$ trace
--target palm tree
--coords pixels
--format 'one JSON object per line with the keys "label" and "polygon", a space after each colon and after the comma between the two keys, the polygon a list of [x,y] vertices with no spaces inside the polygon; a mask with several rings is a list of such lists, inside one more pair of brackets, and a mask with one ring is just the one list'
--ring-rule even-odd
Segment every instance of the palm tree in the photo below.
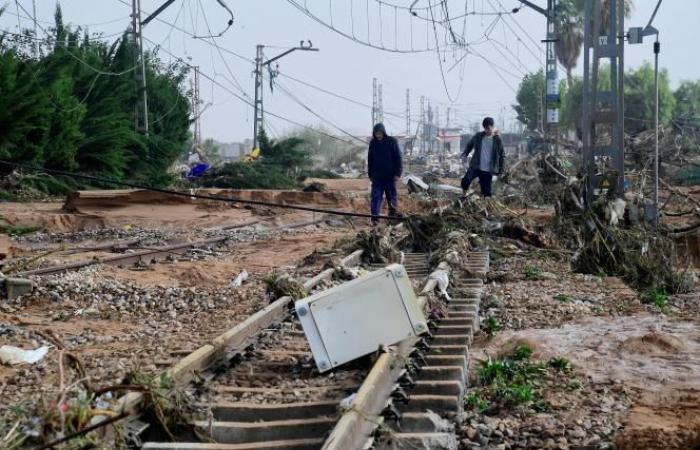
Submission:
{"label": "palm tree", "polygon": [[[558,60],[566,70],[568,87],[571,87],[572,81],[572,71],[576,66],[582,50],[584,34],[583,30],[584,0],[563,0],[560,4],[560,10],[558,11],[559,21],[559,38],[556,44],[556,51]],[[602,9],[603,16],[601,23],[608,23],[610,6],[609,0],[603,0]],[[633,7],[633,0],[624,0],[625,4],[625,17],[629,16]]]}
{"label": "palm tree", "polygon": [[576,66],[582,50],[583,38],[583,30],[580,18],[571,17],[573,18],[564,18],[559,26],[559,32],[558,39],[556,43],[556,54],[558,60],[566,70],[567,82],[568,87],[571,88],[573,76],[572,71]]}

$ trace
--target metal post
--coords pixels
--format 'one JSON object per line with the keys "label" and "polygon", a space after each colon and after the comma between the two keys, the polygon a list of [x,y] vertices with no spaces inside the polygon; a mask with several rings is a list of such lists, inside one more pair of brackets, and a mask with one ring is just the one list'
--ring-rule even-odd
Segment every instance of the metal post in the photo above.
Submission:
{"label": "metal post", "polygon": [[433,132],[434,124],[433,120],[434,118],[433,114],[433,110],[431,106],[430,101],[428,101],[427,112],[427,131],[428,149],[428,153],[431,154],[433,153]]}
{"label": "metal post", "polygon": [[378,105],[377,118],[378,122],[384,122],[383,99],[383,87],[381,83],[378,86]]}
{"label": "metal post", "polygon": [[257,45],[256,48],[255,71],[255,83],[254,106],[254,125],[253,148],[254,149],[258,148],[258,136],[263,126],[263,91],[262,87],[263,51],[264,45]]}
{"label": "metal post", "polygon": [[439,106],[436,106],[435,109],[435,120],[436,136],[439,136],[440,132],[440,111]]}
{"label": "metal post", "polygon": [[556,17],[557,11],[557,0],[548,0],[547,17],[546,60],[545,70],[546,84],[546,119],[545,144],[548,151],[549,147],[548,140],[553,141],[554,147],[554,153],[558,154],[558,129],[560,97],[559,90],[557,66],[556,43],[558,39],[558,21]]}
{"label": "metal post", "polygon": [[36,1],[32,0],[33,21],[34,33],[35,42],[34,43],[34,48],[35,58],[39,59],[39,47],[38,32],[37,28],[38,28],[37,20],[36,5]]}
{"label": "metal post", "polygon": [[378,121],[378,91],[377,78],[373,78],[373,92],[372,115],[372,128]]}
{"label": "metal post", "polygon": [[[257,44],[256,48],[255,73],[255,89],[254,112],[254,126],[253,149],[256,149],[258,144],[258,133],[263,129],[264,123],[263,96],[263,69],[269,66],[274,62],[295,51],[319,51],[319,49],[313,47],[311,41],[306,41],[308,45],[304,44],[304,41],[300,41],[299,45],[291,48],[265,61],[263,60],[264,56],[263,51],[264,45]],[[270,85],[271,91],[274,76],[271,70],[270,81]]]}
{"label": "metal post", "polygon": [[419,125],[421,136],[421,153],[425,153],[426,148],[425,147],[425,97],[421,95],[420,100],[420,121]]}
{"label": "metal post", "polygon": [[410,100],[410,89],[406,89],[406,133],[407,139],[411,134],[411,118],[410,113],[411,115]]}
{"label": "metal post", "polygon": [[201,123],[200,118],[201,114],[200,109],[200,79],[199,66],[194,66],[194,78],[193,101],[192,107],[193,111],[194,126],[193,145],[193,150],[197,150],[201,149]]}
{"label": "metal post", "polygon": [[[138,63],[139,58],[138,41],[138,25],[137,4],[137,0],[132,0],[132,14],[131,12],[132,23],[131,27],[133,43],[133,63],[135,67]],[[140,117],[138,102],[138,100],[134,104],[134,128],[137,132],[139,129],[139,115]],[[134,76],[136,95],[135,99],[138,99],[139,71],[134,69]]]}
{"label": "metal post", "polygon": [[[608,22],[602,23],[603,12],[601,0],[585,0],[584,41],[583,112],[582,119],[584,166],[587,178],[586,201],[589,206],[597,195],[606,190],[618,196],[622,195],[624,188],[624,36],[620,30],[624,30],[624,2],[620,0],[606,0]],[[609,59],[610,71],[610,90],[599,90],[599,82],[601,59]],[[599,134],[598,130],[605,131],[610,138],[608,143],[602,140],[603,133]]]}
{"label": "metal post", "polygon": [[654,162],[654,226],[658,227],[659,201],[659,197],[658,193],[659,189],[659,82],[658,84],[659,76],[658,68],[660,48],[660,44],[657,32],[656,41],[654,42],[655,66],[655,108],[654,117],[655,129]]}
{"label": "metal post", "polygon": [[144,53],[141,23],[141,0],[134,0],[137,2],[136,11],[136,18],[137,30],[138,44],[140,63],[140,84],[143,106],[143,112],[142,121],[143,119],[142,130],[147,137],[149,133],[148,100],[146,78],[146,63]]}

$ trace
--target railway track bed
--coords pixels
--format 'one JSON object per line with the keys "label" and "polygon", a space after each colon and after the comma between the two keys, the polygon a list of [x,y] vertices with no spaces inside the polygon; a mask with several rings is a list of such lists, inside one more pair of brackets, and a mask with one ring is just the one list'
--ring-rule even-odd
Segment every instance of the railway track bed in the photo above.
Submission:
{"label": "railway track bed", "polygon": [[[238,326],[224,337],[220,337],[191,354],[169,371],[180,384],[199,377],[205,387],[197,398],[202,413],[191,423],[191,432],[178,435],[175,443],[152,428],[143,435],[142,449],[205,450],[301,449],[361,449],[372,445],[379,448],[457,448],[453,422],[461,420],[471,338],[478,325],[479,301],[483,285],[479,279],[462,279],[452,287],[452,300],[446,305],[445,314],[432,316],[432,334],[419,338],[409,338],[384,352],[349,363],[325,374],[318,374],[299,322],[289,311],[290,299],[282,298]],[[405,266],[410,276],[425,281],[420,301],[427,309],[427,293],[434,291],[435,279],[425,280],[430,271],[424,254],[406,254]],[[467,265],[469,273],[484,273],[488,268],[488,254],[473,253]],[[331,268],[308,281],[305,287],[310,289],[333,276]],[[360,260],[357,252],[342,261],[348,267]],[[139,401],[124,397],[123,405]]]}

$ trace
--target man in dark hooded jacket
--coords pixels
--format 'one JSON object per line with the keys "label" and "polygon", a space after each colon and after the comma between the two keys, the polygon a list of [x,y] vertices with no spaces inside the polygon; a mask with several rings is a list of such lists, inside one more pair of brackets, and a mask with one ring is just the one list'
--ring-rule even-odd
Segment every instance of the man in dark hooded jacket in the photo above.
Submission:
{"label": "man in dark hooded jacket", "polygon": [[368,175],[371,181],[371,210],[373,225],[378,223],[384,195],[386,195],[389,209],[389,215],[397,216],[397,197],[396,182],[402,174],[402,156],[396,139],[387,135],[385,128],[382,123],[377,123],[373,129],[373,136],[369,144],[368,159]]}

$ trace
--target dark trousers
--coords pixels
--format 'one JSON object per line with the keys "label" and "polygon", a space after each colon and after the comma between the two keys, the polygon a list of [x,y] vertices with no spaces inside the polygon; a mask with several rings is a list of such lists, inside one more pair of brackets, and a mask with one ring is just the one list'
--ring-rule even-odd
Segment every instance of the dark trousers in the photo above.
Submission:
{"label": "dark trousers", "polygon": [[386,195],[389,209],[389,215],[395,215],[397,212],[397,192],[394,178],[389,180],[373,180],[371,184],[371,215],[373,216],[372,221],[376,223],[379,220],[376,216],[380,215],[382,207],[384,195]]}
{"label": "dark trousers", "polygon": [[461,186],[464,191],[467,191],[475,178],[478,178],[481,190],[482,197],[491,197],[492,193],[492,175],[490,172],[472,168],[470,167],[465,175],[461,181]]}

